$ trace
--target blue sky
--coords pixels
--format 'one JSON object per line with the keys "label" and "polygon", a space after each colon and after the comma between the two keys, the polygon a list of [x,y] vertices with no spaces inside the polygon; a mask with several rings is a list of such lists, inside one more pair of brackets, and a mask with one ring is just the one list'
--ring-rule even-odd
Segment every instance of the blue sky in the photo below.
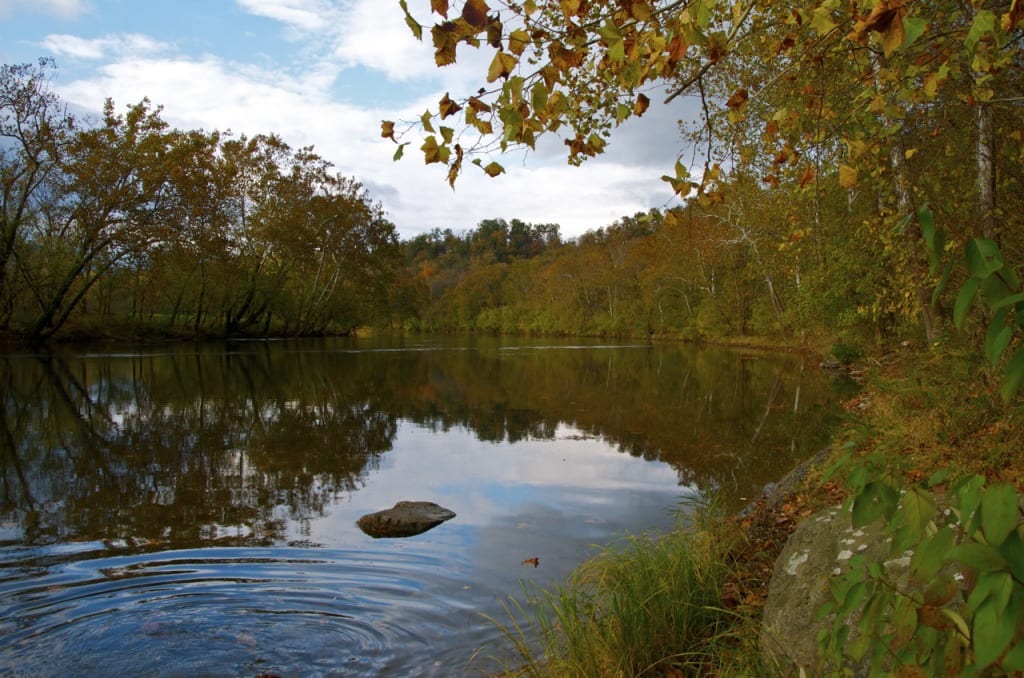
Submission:
{"label": "blue sky", "polygon": [[[474,92],[482,83],[492,52],[460,49],[460,64],[436,70],[429,41],[417,43],[406,27],[396,0],[0,0],[0,57],[4,63],[22,63],[53,56],[58,67],[53,89],[77,111],[98,112],[108,96],[119,110],[146,97],[164,108],[164,118],[175,127],[229,130],[236,134],[277,133],[293,147],[312,145],[342,173],[358,178],[382,205],[404,238],[437,227],[463,231],[488,218],[516,218],[535,223],[559,223],[564,236],[573,237],[638,211],[677,204],[661,177],[684,149],[675,120],[689,117],[685,99],[671,106],[652,106],[642,120],[629,122],[617,131],[605,155],[578,168],[568,167],[560,139],[552,139],[533,153],[515,153],[499,158],[509,173],[493,180],[469,165],[453,192],[444,180],[445,169],[424,164],[414,142],[401,162],[392,162],[393,144],[379,137],[379,120],[413,120],[450,90],[453,96]],[[430,24],[429,0],[409,0],[410,11],[423,23]]]}

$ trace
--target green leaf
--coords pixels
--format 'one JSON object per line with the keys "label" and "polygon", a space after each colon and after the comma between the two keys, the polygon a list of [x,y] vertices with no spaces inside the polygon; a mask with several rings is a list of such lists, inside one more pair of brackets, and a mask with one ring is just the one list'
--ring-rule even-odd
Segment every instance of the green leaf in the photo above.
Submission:
{"label": "green leaf", "polygon": [[928,24],[928,20],[921,17],[907,17],[903,20],[905,36],[902,48],[905,49],[911,45],[919,39],[926,29]]}
{"label": "green leaf", "polygon": [[404,152],[404,148],[408,145],[408,142],[399,144],[393,156],[393,160],[396,161],[400,160],[403,156]]}
{"label": "green leaf", "polygon": [[999,300],[998,302],[991,304],[991,309],[994,311],[1002,309],[1008,306],[1018,304],[1024,301],[1024,292],[1006,296]]}
{"label": "green leaf", "polygon": [[986,488],[981,498],[981,517],[982,529],[986,539],[990,545],[998,547],[1016,526],[1018,521],[1018,500],[1016,492],[1013,486],[1007,483],[1001,483]]}
{"label": "green leaf", "polygon": [[996,21],[996,16],[991,10],[980,10],[975,15],[970,29],[967,36],[964,41],[964,45],[969,51],[973,51],[978,43],[986,34],[994,32]]}
{"label": "green leaf", "polygon": [[916,536],[915,541],[919,541],[924,534],[926,528],[931,521],[935,513],[935,505],[929,494],[913,487],[907,492],[902,497],[897,515],[901,518],[906,526],[910,528]]}
{"label": "green leaf", "polygon": [[971,542],[959,545],[955,547],[947,553],[946,560],[961,563],[981,572],[996,572],[1005,570],[1009,567],[1006,561],[996,548],[989,545]]}
{"label": "green leaf", "polygon": [[1017,532],[1011,532],[1007,539],[1000,545],[999,549],[1001,554],[1006,560],[1013,575],[1018,581],[1020,586],[1024,587],[1024,541]]}
{"label": "green leaf", "polygon": [[1018,641],[1016,645],[1004,656],[1001,663],[1001,667],[1008,672],[1013,674],[1017,674],[1024,671],[1024,642]]}
{"label": "green leaf", "polygon": [[423,28],[411,15],[408,9],[407,0],[399,0],[399,4],[405,15],[405,21],[410,30],[416,38],[418,40],[422,41]]}
{"label": "green leaf", "polygon": [[969,270],[972,276],[979,279],[985,279],[1003,267],[1002,256],[997,244],[989,238],[975,238],[969,242],[966,248],[966,256]]}
{"label": "green leaf", "polygon": [[954,267],[952,262],[948,262],[943,271],[939,281],[934,290],[932,296],[932,305],[937,304],[939,299],[945,290],[951,277]]}
{"label": "green leaf", "polygon": [[1020,348],[1014,355],[1006,369],[1003,376],[1003,385],[1001,389],[1001,394],[1005,402],[1008,402],[1014,398],[1021,385],[1024,380],[1024,348]]}
{"label": "green leaf", "polygon": [[1012,338],[1013,332],[1012,327],[1006,324],[1006,310],[1002,309],[997,312],[990,322],[985,343],[985,351],[986,357],[993,366],[997,363]]}
{"label": "green leaf", "polygon": [[868,482],[860,493],[855,497],[851,512],[853,526],[857,528],[865,525],[880,517],[890,519],[895,512],[898,500],[898,494],[894,489],[879,481]]}
{"label": "green leaf", "polygon": [[999,658],[1012,641],[1015,633],[1015,618],[1013,614],[1000,613],[993,601],[989,600],[976,614],[972,626],[972,639],[975,652],[975,663],[980,668],[987,667]]}
{"label": "green leaf", "polygon": [[931,538],[923,541],[915,551],[911,559],[911,578],[918,582],[927,582],[934,578],[943,566],[945,554],[953,547],[955,535],[951,527],[947,526],[942,528]]}
{"label": "green leaf", "polygon": [[815,8],[812,12],[811,25],[819,36],[824,36],[834,29],[836,25],[832,18],[832,12],[826,7],[823,6]]}
{"label": "green leaf", "polygon": [[1010,600],[1013,590],[1013,580],[1009,573],[1002,572],[986,573],[978,578],[973,589],[968,597],[966,611],[969,616],[980,609],[983,605],[991,599],[998,612],[1002,613],[1006,608]]}
{"label": "green leaf", "polygon": [[972,304],[981,283],[980,279],[976,278],[970,278],[963,285],[957,297],[954,307],[954,322],[957,328],[962,328],[968,312]]}

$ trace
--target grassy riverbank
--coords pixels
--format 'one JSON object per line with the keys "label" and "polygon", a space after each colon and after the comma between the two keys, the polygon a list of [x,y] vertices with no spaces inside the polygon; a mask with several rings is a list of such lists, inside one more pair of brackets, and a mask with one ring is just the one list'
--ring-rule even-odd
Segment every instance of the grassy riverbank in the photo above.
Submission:
{"label": "grassy riverbank", "polygon": [[694,524],[658,540],[634,538],[623,548],[612,548],[582,567],[563,588],[532,593],[528,610],[533,626],[506,629],[521,651],[526,667],[518,672],[536,676],[585,676],[770,675],[773,669],[762,664],[757,643],[761,615],[775,558],[798,521],[816,510],[843,500],[849,492],[844,479],[854,464],[868,464],[895,475],[908,487],[920,487],[938,471],[947,470],[951,478],[977,472],[991,483],[1007,482],[1024,489],[1024,468],[1020,465],[1024,435],[1024,402],[1005,403],[999,398],[997,377],[975,354],[947,346],[916,352],[906,348],[866,357],[858,367],[863,371],[865,389],[847,404],[848,420],[835,434],[830,451],[782,495],[760,503],[745,517],[725,517],[703,510]]}

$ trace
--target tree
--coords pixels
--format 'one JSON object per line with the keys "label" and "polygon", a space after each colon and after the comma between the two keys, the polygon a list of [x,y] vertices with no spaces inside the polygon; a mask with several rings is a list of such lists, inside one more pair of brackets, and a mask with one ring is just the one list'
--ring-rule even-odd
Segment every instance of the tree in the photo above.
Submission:
{"label": "tree", "polygon": [[20,250],[24,246],[26,230],[38,219],[52,192],[52,183],[56,181],[60,172],[60,162],[74,129],[74,121],[48,86],[51,61],[40,60],[38,64],[4,65],[0,68],[0,198],[0,328],[8,328],[14,308],[14,302],[20,291],[20,281],[16,269]]}
{"label": "tree", "polygon": [[[868,251],[891,248],[897,267],[893,286],[908,292],[899,313],[919,312],[927,335],[934,338],[939,326],[928,285],[916,208],[930,197],[920,193],[944,183],[932,168],[915,163],[915,156],[934,136],[959,147],[947,123],[952,108],[977,108],[976,141],[968,154],[977,155],[976,176],[966,189],[978,193],[974,211],[987,231],[1000,231],[1001,203],[1012,191],[993,192],[993,149],[1002,147],[1007,158],[1019,157],[1024,141],[1020,136],[1020,41],[1024,32],[1022,3],[981,2],[970,8],[947,0],[913,3],[867,0],[850,3],[828,0],[797,7],[743,0],[720,2],[661,0],[530,0],[521,3],[451,2],[440,0],[430,3],[439,19],[430,30],[438,67],[455,62],[459,49],[488,47],[495,54],[477,92],[453,96],[449,92],[419,120],[425,162],[446,164],[453,185],[467,157],[493,177],[505,171],[491,156],[518,147],[534,148],[542,135],[561,135],[572,164],[602,153],[615,126],[646,111],[656,90],[663,90],[666,103],[685,93],[699,95],[704,113],[688,138],[703,149],[704,163],[697,179],[683,161],[664,177],[681,197],[693,194],[707,208],[722,200],[732,171],[757,172],[769,186],[811,188],[815,219],[820,219],[817,189],[822,183],[837,184],[862,200],[852,218],[874,220],[876,234],[896,229],[903,237],[865,245]],[[383,121],[382,135],[404,146],[412,142],[396,134],[394,121]],[[401,0],[411,31],[422,40],[424,27]],[[1002,124],[992,128],[990,110],[1002,106]]]}

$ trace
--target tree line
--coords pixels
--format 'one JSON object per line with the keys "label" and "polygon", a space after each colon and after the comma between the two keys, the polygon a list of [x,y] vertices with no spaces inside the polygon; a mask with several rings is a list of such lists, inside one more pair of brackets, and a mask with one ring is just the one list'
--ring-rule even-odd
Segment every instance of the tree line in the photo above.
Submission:
{"label": "tree line", "polygon": [[[691,313],[694,326],[744,331],[771,328],[792,333],[820,328],[873,334],[909,331],[930,343],[944,335],[952,319],[962,326],[987,323],[986,313],[973,318],[958,312],[979,297],[989,306],[990,357],[1024,326],[1021,286],[1010,264],[1022,261],[1021,214],[1024,111],[1024,3],[1010,2],[813,2],[797,6],[742,0],[727,2],[557,0],[505,3],[432,1],[429,20],[398,3],[414,36],[433,42],[438,67],[450,64],[473,49],[494,55],[478,89],[447,93],[411,128],[399,134],[393,121],[382,121],[381,135],[404,148],[420,142],[424,163],[446,163],[453,184],[471,162],[493,177],[505,171],[493,158],[532,147],[545,134],[563,138],[572,165],[599,155],[615,140],[613,130],[626,119],[643,116],[659,94],[669,106],[685,95],[700,103],[701,116],[681,123],[691,156],[683,157],[663,176],[686,206],[650,216],[657,233],[627,240],[612,227],[606,252],[598,257],[585,237],[573,246],[576,270],[553,271],[576,297],[547,286],[551,303],[561,303],[562,327],[616,331],[678,326]],[[502,325],[551,327],[550,319],[524,321],[507,302]],[[698,233],[694,246],[678,246],[679,222]],[[472,287],[494,291],[497,283],[481,274]],[[617,270],[627,277],[603,284],[597,278]],[[509,262],[509,276],[528,264]],[[945,290],[964,290],[954,303]],[[544,278],[530,273],[531,286]]]}
{"label": "tree line", "polygon": [[161,118],[161,109],[144,100],[119,113],[108,99],[100,121],[77,119],[48,87],[53,63],[42,59],[38,64],[2,65],[0,80],[0,333],[41,341],[61,334],[106,335],[123,325],[132,331],[187,337],[263,334],[301,335],[348,332],[387,313],[389,292],[401,260],[395,228],[357,180],[340,175],[311,148],[293,149],[275,134],[238,137],[218,131],[173,129]]}

